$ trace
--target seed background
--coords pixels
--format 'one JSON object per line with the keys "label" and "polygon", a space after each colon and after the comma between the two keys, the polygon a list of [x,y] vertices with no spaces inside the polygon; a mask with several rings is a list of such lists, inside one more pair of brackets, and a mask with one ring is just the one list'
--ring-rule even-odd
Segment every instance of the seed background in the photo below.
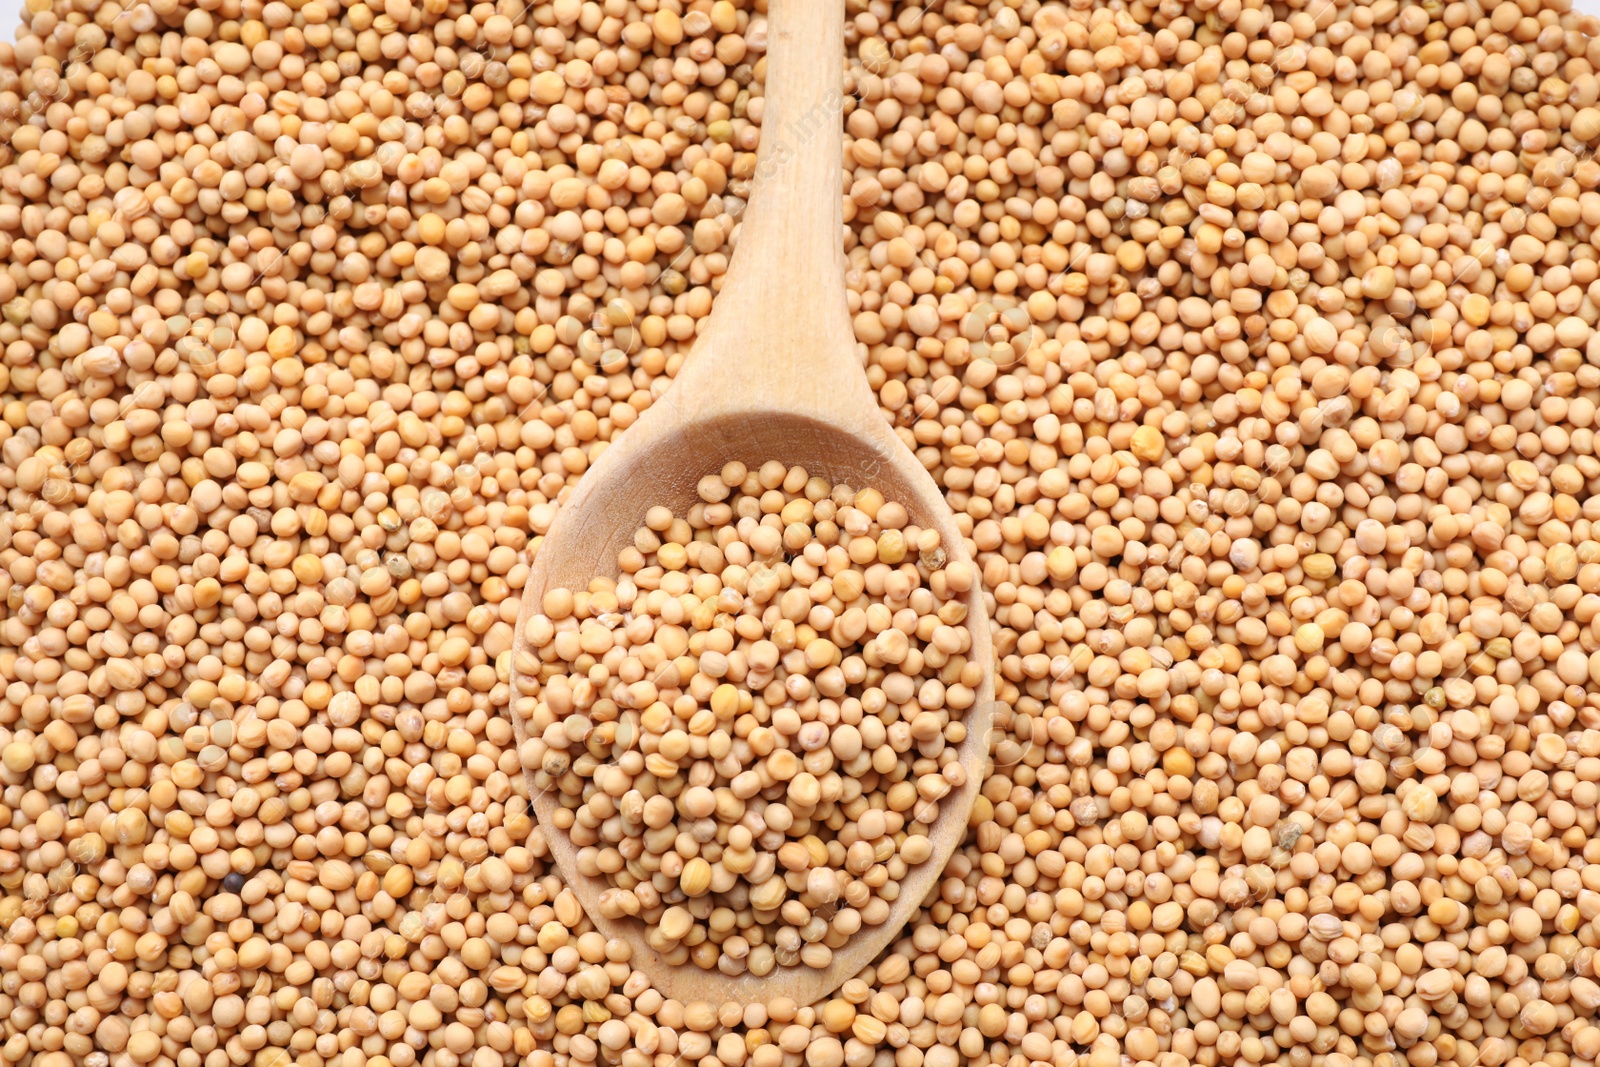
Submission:
{"label": "seed background", "polygon": [[[382,997],[395,996],[385,1008],[382,1003],[370,1011],[372,1018],[342,1003],[336,1013],[332,974],[368,967],[369,959],[352,967],[345,945],[355,941],[339,941],[341,917],[329,903],[359,876],[350,863],[335,861],[318,866],[307,860],[286,866],[283,879],[267,890],[260,887],[272,884],[271,877],[243,887],[244,896],[210,906],[204,919],[217,925],[214,937],[232,939],[238,933],[240,941],[213,948],[208,938],[203,951],[211,958],[197,961],[190,946],[174,946],[184,971],[206,971],[206,982],[191,982],[180,989],[152,989],[134,959],[155,963],[168,951],[159,924],[178,921],[181,915],[193,922],[194,898],[171,900],[156,929],[140,925],[149,887],[123,883],[115,894],[117,914],[110,949],[119,960],[107,968],[95,995],[110,993],[112,1005],[92,1031],[100,1046],[116,1049],[140,1064],[176,1055],[180,1064],[254,1060],[257,1067],[280,1067],[272,1053],[280,1043],[314,1035],[309,1047],[295,1051],[309,1062],[312,1058],[356,1060],[347,1048],[323,1052],[337,1034],[398,1028],[395,1036],[409,1038],[413,1031],[426,1035],[427,1047],[438,1067],[451,1067],[471,1051],[474,1067],[496,1067],[531,1052],[539,1065],[544,1050],[551,1047],[580,1061],[618,1053],[628,1067],[642,1066],[640,1056],[681,1054],[687,1060],[714,1055],[722,1064],[773,1063],[775,1044],[789,1060],[802,1054],[812,1067],[837,1067],[846,1058],[878,1045],[887,1037],[880,1014],[895,1017],[911,1037],[905,1047],[890,1057],[904,1067],[952,1067],[958,1056],[970,1057],[1004,1042],[1017,1057],[1048,1058],[1059,1046],[1037,1032],[1012,1035],[1017,1018],[1038,1022],[1047,1012],[1042,994],[1026,994],[1041,965],[1053,971],[1066,962],[1061,940],[1035,924],[1050,916],[1037,914],[1013,871],[1034,861],[1026,857],[1032,847],[1022,834],[1003,829],[1026,817],[1085,824],[1104,820],[1108,833],[1138,838],[1149,828],[1143,805],[1151,791],[1138,783],[1122,786],[1117,777],[1128,772],[1130,755],[1116,744],[1128,737],[1121,724],[1095,723],[1099,745],[1090,745],[1084,737],[1075,738],[1065,757],[1086,774],[1095,748],[1104,746],[1118,767],[1096,768],[1090,784],[1097,796],[1085,796],[1079,789],[1070,812],[1055,811],[1050,793],[1063,782],[1031,781],[1023,788],[1019,779],[1032,776],[1019,770],[1016,790],[1002,780],[1002,788],[985,797],[985,814],[994,816],[953,869],[945,897],[930,909],[930,921],[919,926],[902,943],[905,950],[878,968],[873,986],[851,985],[817,1012],[782,1002],[753,1006],[735,1017],[719,1016],[712,1008],[662,1003],[628,974],[622,961],[608,959],[592,938],[572,937],[570,932],[581,924],[571,900],[526,883],[527,850],[519,850],[526,824],[513,811],[505,825],[489,826],[483,811],[472,811],[475,784],[503,772],[504,767],[468,743],[458,751],[456,736],[444,737],[438,723],[407,712],[396,717],[395,728],[407,743],[402,752],[409,760],[418,745],[434,753],[437,763],[456,770],[437,774],[419,765],[415,777],[405,776],[405,786],[415,796],[442,801],[439,809],[415,817],[430,839],[391,840],[393,856],[371,862],[361,874],[381,873],[383,892],[391,901],[420,900],[413,872],[425,872],[428,887],[440,887],[439,896],[416,910],[396,909],[380,939]],[[1246,941],[1259,937],[1263,943],[1294,924],[1281,928],[1272,917],[1253,914],[1247,929],[1185,964],[1215,974],[1197,981],[1186,968],[1175,980],[1123,972],[1121,968],[1146,967],[1147,962],[1127,963],[1135,944],[1143,952],[1143,937],[1102,928],[1088,936],[1094,952],[1108,956],[1110,964],[1093,964],[1101,970],[1062,979],[1061,991],[1083,1008],[1070,1018],[1071,1044],[1088,1052],[1093,1067],[1116,1067],[1115,1040],[1125,1037],[1129,1051],[1140,1058],[1188,1057],[1175,1052],[1159,1052],[1154,1026],[1140,1025],[1182,1002],[1197,1016],[1215,1017],[1219,1009],[1237,1017],[1244,1004],[1242,991],[1260,981],[1272,1015],[1289,1014],[1288,1031],[1306,1041],[1318,1040],[1335,1021],[1344,1031],[1368,1024],[1343,1012],[1375,1012],[1366,1002],[1382,978],[1369,962],[1353,960],[1342,970],[1362,987],[1360,1007],[1342,1007],[1332,996],[1319,992],[1303,996],[1304,982],[1299,987],[1269,986],[1267,975],[1237,955],[1230,946],[1246,949]],[[1503,993],[1493,994],[1495,1016],[1503,1022],[1513,1017],[1520,1028],[1514,1041],[1468,1043],[1441,1036],[1437,1019],[1412,1003],[1394,1014],[1393,1028],[1408,1041],[1403,1055],[1381,1054],[1423,1067],[1444,1061],[1471,1067],[1484,1059],[1497,1063],[1542,1059],[1552,1065],[1593,1062],[1600,1040],[1593,1029],[1569,1032],[1568,1026],[1593,1014],[1592,958],[1583,958],[1585,974],[1576,974],[1578,957],[1570,968],[1554,951],[1540,954],[1533,974],[1522,959],[1494,949],[1511,937],[1524,946],[1573,935],[1578,921],[1592,922],[1594,914],[1577,914],[1577,907],[1566,902],[1578,895],[1569,877],[1557,881],[1557,887],[1526,892],[1512,921],[1484,927],[1483,938],[1491,943],[1473,949],[1483,958],[1462,996],[1481,999],[1491,995],[1487,983],[1497,965],[1517,976]],[[1001,558],[1003,551],[1026,542],[1036,549],[1053,535],[1049,523],[992,522],[981,532],[994,567],[986,576],[1002,610],[996,614],[1015,635],[1025,631],[1046,605],[1036,603],[1024,587],[1048,588],[1053,582],[1061,596],[1075,596],[1065,590],[1106,591],[1104,599],[1086,594],[1070,604],[1103,660],[1089,667],[1094,685],[1117,683],[1130,687],[1118,696],[1155,698],[1166,691],[1169,662],[1143,651],[1151,644],[1151,622],[1140,610],[1127,580],[1116,587],[1106,565],[1098,562],[1082,566],[1071,551],[1015,552],[1017,558]],[[1308,814],[1329,824],[1340,822],[1347,804],[1360,804],[1353,781],[1365,789],[1372,775],[1363,767],[1383,772],[1372,760],[1359,764],[1342,749],[1319,766],[1314,756],[1265,749],[1248,728],[1225,742],[1225,752],[1188,752],[1184,748],[1166,748],[1161,773],[1175,777],[1191,775],[1200,759],[1244,765],[1255,759],[1261,767],[1283,760],[1296,781],[1307,781],[1325,793],[1301,793],[1298,799],[1311,801]],[[1508,638],[1489,636],[1505,629],[1506,620],[1525,613],[1547,636],[1561,631],[1563,620],[1547,617],[1562,610],[1544,596],[1537,577],[1515,588],[1529,599],[1508,601],[1503,610],[1474,615],[1469,629],[1484,630],[1451,644],[1448,654],[1434,650],[1415,656],[1417,673],[1444,680],[1437,699],[1443,704],[1472,703],[1472,684],[1464,678],[1485,655],[1501,663],[1512,650]],[[386,633],[381,648],[374,643],[356,654],[381,660],[393,659],[397,675],[412,658],[423,659],[424,669],[409,675],[402,694],[413,703],[438,696],[431,675],[449,674],[466,695],[462,712],[478,716],[477,726],[492,732],[484,723],[483,697],[493,688],[492,672],[473,658],[481,644],[457,632],[413,658],[412,645],[430,635]],[[888,356],[896,365],[885,367],[876,382],[886,405],[911,419],[954,401],[964,410],[984,409],[981,416],[992,421],[1010,414],[1001,409],[1022,402],[1013,382],[996,389],[993,398],[983,392],[993,381],[971,380],[949,386],[957,391],[945,394],[942,384],[929,393],[911,393],[892,376],[914,365],[904,352]],[[1243,684],[1256,699],[1264,688],[1293,681],[1296,656],[1317,657],[1328,638],[1320,623],[1296,627],[1292,635],[1240,624],[1241,635],[1249,629],[1253,647],[1264,646],[1268,637],[1280,642],[1292,637],[1293,654],[1285,650],[1249,665]],[[551,497],[583,464],[583,451],[598,430],[593,420],[578,419],[527,444],[539,454],[547,478],[541,480],[540,493]],[[231,963],[249,972],[276,962],[269,940],[259,929],[318,928],[325,934],[309,957],[292,961],[266,985],[217,993],[228,985],[214,979],[217,970],[227,971]],[[1019,710],[1041,710],[1045,698],[1056,699],[1055,684],[1067,682],[1067,668],[1042,651],[1046,638],[1007,650],[1006,670],[1014,688],[1027,688],[1027,697],[1018,700]],[[1266,829],[1279,823],[1278,802],[1270,796],[1254,796],[1247,806],[1238,796],[1224,799],[1233,828],[1247,815],[1250,829],[1242,841],[1228,840],[1225,846],[1264,859],[1295,847],[1297,838],[1288,830],[1272,838]],[[1272,895],[1272,885],[1197,873],[1193,863],[1171,849],[1160,855],[1158,867],[1174,880],[1184,879],[1235,914]],[[1261,480],[1256,471],[1279,473],[1283,470],[1282,454],[1251,446],[1225,446],[1234,450],[1221,457],[1233,486],[1233,497],[1220,501],[1232,520],[1256,509]],[[1447,1003],[1457,995],[1448,968],[1461,957],[1453,943],[1442,942],[1445,947],[1417,949],[1409,932],[1386,930],[1385,936],[1402,936],[1400,946],[1389,946],[1419,971],[1424,962],[1429,968],[1426,978],[1405,987],[1431,1003]],[[1049,489],[1076,490],[1097,482],[1091,502],[1087,493],[1074,499],[1074,506],[1110,506],[1126,488],[1120,463],[1107,455],[1083,455],[1067,475],[1046,473],[1039,481],[1055,480]],[[1104,412],[1098,396],[1088,413],[1114,427],[1116,442],[1147,464],[1162,458],[1168,440],[1163,428],[1131,421],[1145,399],[1125,408],[1113,399]],[[475,562],[480,554],[497,575],[475,579],[485,599],[501,607],[509,603],[503,573],[521,545],[471,531],[457,537],[454,547]],[[396,563],[398,573],[389,572],[375,550],[399,533],[398,516],[368,513],[372,522],[358,533],[374,541],[372,558],[357,557],[362,597],[382,597],[410,572]],[[436,598],[439,616],[482,638],[486,633],[504,644],[506,611],[490,611],[460,590],[426,594]],[[1087,861],[1092,872],[1065,902],[1056,902],[1079,915],[1103,910],[1092,897],[1121,891],[1125,874],[1110,856],[1115,849],[1109,843]],[[1355,879],[1369,875],[1385,863],[1366,842],[1349,837],[1324,843],[1335,854],[1328,858],[1325,847],[1315,863],[1341,865]],[[988,337],[991,328],[1009,332],[1012,357],[1023,359],[1041,341],[1033,335],[1026,321],[976,307],[980,336]],[[1248,570],[1260,561],[1261,544],[1239,534],[1234,526],[1204,547],[1233,568]],[[1432,900],[1417,923],[1432,931],[1460,929],[1470,920],[1469,909],[1454,897]],[[1349,534],[1362,554],[1380,554],[1396,544],[1394,530],[1409,538],[1411,532],[1374,517]],[[154,832],[135,808],[108,820],[102,827],[115,847],[132,848]],[[1346,928],[1325,911],[1304,924],[1311,940],[1339,946],[1327,953],[1359,947]],[[1205,1056],[1232,1058],[1242,1052],[1247,1058],[1266,1054],[1258,1036],[1247,1041],[1231,1030],[1227,1036],[1210,1033]],[[191,699],[240,700],[248,691],[237,673],[227,673],[191,687]],[[4,957],[17,977],[26,977],[40,988],[16,991],[16,997],[49,995],[49,976],[33,973],[56,966],[46,954],[27,957],[27,963]],[[128,737],[129,755],[135,763],[196,762],[159,746],[168,741],[147,736]],[[15,1013],[6,1023],[14,1029],[5,1047],[8,1060],[36,1052],[27,1010],[8,1000]],[[1122,555],[1131,562],[1127,532],[1104,525],[1095,530],[1089,549],[1098,560]],[[526,936],[502,908],[475,909],[474,901],[509,898],[514,885],[525,900],[545,896],[529,909]],[[1398,752],[1412,745],[1394,725],[1362,726],[1363,740],[1385,752]],[[714,257],[721,251],[726,234],[717,219],[695,226],[693,248],[702,257]],[[1405,817],[1426,823],[1438,816],[1439,797],[1425,791],[1409,791],[1403,800]],[[131,659],[118,655],[107,674],[122,694],[137,694],[144,679]],[[1025,762],[1039,734],[1030,739],[1017,736],[996,739],[1002,771]],[[1035,459],[1031,448],[1022,448],[1019,455],[980,455],[974,444],[961,444],[961,461],[1024,467]],[[194,1051],[204,1044],[177,1021],[187,1015],[209,1013],[211,1026],[226,1048]],[[904,257],[897,230],[889,218],[857,229],[871,229],[874,246],[884,248],[883,257]],[[1348,915],[1372,900],[1348,879],[1337,890],[1318,882]],[[994,468],[989,466],[956,492],[966,504],[1007,489],[985,480]],[[554,1032],[536,1047],[524,1047],[530,1031],[501,1017],[512,1006],[534,1019],[543,1032]],[[332,694],[326,709],[337,725],[346,726],[360,716],[348,693]],[[432,248],[417,254],[418,273],[435,280],[451,268],[446,256]],[[881,131],[862,117],[849,127],[864,161],[873,159],[872,143]],[[1319,393],[1328,403],[1326,415],[1341,419],[1350,413],[1339,407],[1342,383],[1335,374],[1323,380]],[[876,306],[857,321],[862,340],[875,344],[887,333]],[[1566,756],[1565,743],[1545,722],[1538,755],[1555,763]],[[1333,561],[1325,549],[1305,558],[1304,571],[1319,582],[1333,577]],[[481,466],[464,464],[457,487],[471,503],[484,478]],[[863,172],[852,187],[852,199],[870,203],[884,190],[875,177]],[[32,772],[30,745],[7,747],[8,769],[15,776]],[[216,360],[207,347],[215,335],[196,337],[187,351],[196,367]],[[1099,806],[1121,788],[1134,807],[1109,820]],[[1500,828],[1508,842],[1531,846],[1533,820]],[[330,732],[320,726],[308,728],[303,749],[327,754]],[[60,479],[30,467],[25,480],[51,497]],[[1478,900],[1498,892],[1522,892],[1527,888],[1514,880],[1498,890],[1481,880],[1468,887]],[[1338,342],[1327,323],[1308,325],[1308,340],[1330,349]],[[1356,725],[1342,712],[1331,715],[1324,731],[1354,736]],[[213,726],[210,739],[199,739],[201,749],[245,741]],[[193,813],[168,813],[164,833],[185,824],[194,841]],[[1577,570],[1575,560],[1551,554],[1550,570],[1565,578]],[[537,530],[553,516],[547,502],[531,506],[528,518]],[[609,309],[595,309],[597,330],[627,329],[624,321],[612,321]],[[1172,907],[1139,916],[1161,929],[1173,919]],[[1320,1052],[1327,1067],[1345,1067],[1352,1060],[1344,1051]],[[1116,271],[1108,257],[1082,266],[1104,279]],[[1524,380],[1507,383],[1524,406],[1532,398],[1532,384]],[[1224,844],[1217,825],[1207,824],[1201,843],[1210,849]],[[214,880],[227,898],[245,880],[233,874]],[[292,167],[314,177],[320,160],[297,155]],[[1396,878],[1420,877],[1424,872],[1408,859],[1394,868]],[[1051,428],[1064,451],[1073,452],[1069,431],[1058,423]],[[227,280],[232,286],[252,283],[254,267],[234,272]],[[516,441],[484,441],[483,452],[503,449],[507,460]],[[919,310],[906,319],[916,333],[933,326]],[[1207,670],[1238,676],[1242,665],[1224,660]],[[1542,797],[1536,778],[1523,766],[1531,801]],[[519,939],[522,951],[515,965],[508,961],[505,946]],[[167,1028],[163,1036],[148,1028],[151,1012],[159,1014]],[[953,1030],[960,1035],[958,1047],[949,1043],[932,1044],[923,1038],[938,1037],[941,1040]],[[241,523],[238,534],[243,539],[254,539],[256,519]],[[46,1016],[37,1037],[42,1040],[50,1025],[60,1029],[61,1023],[49,1021],[48,1003],[39,1010]],[[295,496],[317,496],[318,485],[293,485]],[[882,296],[856,276],[864,302]],[[882,268],[883,264],[859,254],[856,269]],[[73,854],[88,867],[104,861],[104,855]],[[1051,952],[1036,965],[1021,958],[1026,951]],[[1348,634],[1347,654],[1360,651],[1361,634]],[[396,702],[389,694],[361,694],[356,700]],[[1540,1039],[1558,1031],[1566,1045],[1557,1049]],[[278,339],[262,345],[280,357],[289,355]],[[314,839],[322,849],[326,823],[301,839]],[[1330,983],[1340,978],[1340,960],[1325,958],[1335,973],[1326,975]],[[120,991],[132,989],[123,1005],[139,1002],[125,1012],[116,1007]],[[1381,459],[1396,459],[1393,449],[1375,446],[1374,455]],[[359,467],[352,479],[378,496]],[[1407,758],[1429,759],[1426,740]],[[1144,983],[1145,994],[1126,996],[1134,979]],[[878,999],[886,994],[899,1000],[892,1012]],[[475,298],[464,294],[459,312],[474,308]],[[990,981],[983,976],[999,967],[1004,982]],[[1392,350],[1400,343],[1396,338],[1374,336]],[[1100,393],[1126,389],[1130,383],[1110,383]],[[1376,290],[1394,282],[1379,275],[1372,281]],[[452,409],[444,414],[458,425],[464,412]],[[213,816],[227,825],[232,811],[216,811]],[[408,435],[419,428],[403,421],[398,432]],[[1586,899],[1593,903],[1595,887],[1584,882]],[[525,395],[516,398],[519,407],[540,399]],[[356,600],[355,589],[341,589],[338,596]],[[1236,407],[1217,422],[1230,422],[1239,414]],[[403,1042],[391,1047],[399,1067]],[[323,766],[333,765],[345,753],[334,752]],[[491,526],[504,515],[480,515]],[[985,268],[979,289],[994,279]],[[431,512],[435,502],[410,501]],[[52,813],[31,813],[48,825]],[[271,273],[271,263],[258,261],[261,273]],[[56,923],[56,937],[73,926]],[[1323,875],[1292,873],[1313,882]],[[261,471],[249,470],[240,479],[260,477]],[[1511,478],[1521,479],[1528,473],[1518,467]],[[1486,875],[1489,883],[1500,882],[1499,874]],[[570,389],[573,383],[557,382],[555,388]],[[206,664],[206,670],[217,673],[217,663]],[[1471,796],[1455,798],[1463,808]],[[719,130],[718,135],[736,135],[736,130]],[[1229,688],[1227,679],[1219,676],[1217,684]],[[594,344],[580,336],[573,344]],[[21,643],[7,634],[7,646]],[[1284,1006],[1282,992],[1295,1002]],[[1268,950],[1268,960],[1284,955]],[[1047,609],[1056,615],[1059,600]],[[1314,175],[1313,183],[1325,180],[1325,175]],[[1319,468],[1318,476],[1337,472]],[[831,1038],[812,1032],[817,1026]],[[492,743],[504,747],[503,735]],[[51,887],[56,900],[61,886]],[[266,742],[279,739],[269,731]],[[324,817],[318,810],[313,826]]]}

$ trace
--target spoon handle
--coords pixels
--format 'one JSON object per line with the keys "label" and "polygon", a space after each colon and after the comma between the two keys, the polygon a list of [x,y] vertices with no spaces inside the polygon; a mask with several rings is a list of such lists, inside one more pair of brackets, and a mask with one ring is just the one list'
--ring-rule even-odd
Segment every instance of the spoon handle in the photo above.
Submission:
{"label": "spoon handle", "polygon": [[843,0],[768,0],[768,41],[760,146],[749,204],[737,233],[737,246],[704,336],[680,374],[679,399],[702,417],[761,408],[798,414],[838,415],[863,412],[879,419],[858,359],[845,290],[842,221]]}

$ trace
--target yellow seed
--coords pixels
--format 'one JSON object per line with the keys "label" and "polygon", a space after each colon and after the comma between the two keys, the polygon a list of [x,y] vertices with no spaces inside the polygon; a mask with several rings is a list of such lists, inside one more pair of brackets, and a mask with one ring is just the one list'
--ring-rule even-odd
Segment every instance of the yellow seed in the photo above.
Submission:
{"label": "yellow seed", "polygon": [[1309,654],[1320,651],[1324,644],[1324,634],[1320,626],[1313,623],[1306,623],[1296,629],[1294,637],[1296,648],[1303,653]]}
{"label": "yellow seed", "polygon": [[1076,555],[1071,547],[1064,545],[1060,545],[1051,550],[1046,561],[1046,568],[1050,578],[1058,582],[1066,582],[1071,580],[1078,570]]}
{"label": "yellow seed", "polygon": [[712,880],[712,867],[704,858],[694,857],[686,862],[680,877],[680,886],[685,894],[691,897],[700,897],[709,892]]}
{"label": "yellow seed", "polygon": [[851,1032],[856,1039],[869,1046],[881,1043],[887,1035],[887,1024],[872,1016],[856,1014],[851,1023]]}
{"label": "yellow seed", "polygon": [[1153,462],[1159,459],[1166,450],[1165,442],[1160,430],[1156,426],[1142,425],[1135,430],[1131,438],[1130,450],[1139,458],[1148,462]]}
{"label": "yellow seed", "polygon": [[1402,808],[1408,818],[1418,822],[1431,822],[1439,808],[1438,796],[1429,788],[1420,786],[1407,794],[1402,801]]}
{"label": "yellow seed", "polygon": [[820,1018],[823,1025],[830,1033],[841,1034],[851,1029],[857,1015],[855,1006],[842,999],[834,998],[824,1004],[820,1013]]}
{"label": "yellow seed", "polygon": [[694,923],[692,915],[682,907],[674,906],[665,911],[657,927],[661,934],[670,941],[680,940],[688,934]]}
{"label": "yellow seed", "polygon": [[1336,572],[1336,564],[1333,557],[1325,553],[1313,553],[1304,559],[1302,567],[1307,577],[1318,580],[1326,580],[1332,578]]}
{"label": "yellow seed", "polygon": [[6,745],[0,753],[0,761],[8,771],[18,774],[29,772],[33,767],[35,762],[35,753],[32,745],[24,742],[14,741]]}
{"label": "yellow seed", "polygon": [[781,877],[773,877],[750,890],[750,901],[752,906],[758,910],[769,911],[775,910],[781,905],[787,894],[786,884]]}

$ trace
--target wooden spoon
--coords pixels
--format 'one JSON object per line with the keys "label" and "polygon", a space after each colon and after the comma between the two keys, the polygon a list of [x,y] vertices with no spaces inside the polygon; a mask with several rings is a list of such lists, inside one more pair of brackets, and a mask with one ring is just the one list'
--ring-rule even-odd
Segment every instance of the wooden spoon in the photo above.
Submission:
{"label": "wooden spoon", "polygon": [[[736,252],[704,333],[665,395],[588,468],[535,553],[513,651],[515,702],[512,717],[520,746],[536,661],[523,637],[548,588],[584,589],[595,575],[617,575],[616,558],[655,504],[683,513],[696,499],[696,482],[734,459],[754,467],[773,459],[855,488],[874,487],[906,507],[915,523],[940,531],[948,560],[970,562],[970,555],[938,485],[888,424],[866,379],[846,300],[843,253],[841,92],[844,0],[769,0],[767,75],[756,187],[738,233]],[[764,978],[670,964],[648,945],[642,920],[607,920],[596,905],[606,884],[580,874],[572,841],[550,821],[559,799],[530,784],[534,809],[562,876],[602,934],[631,944],[634,964],[662,994],[685,1002],[740,1003],[783,995],[807,1005],[824,998],[875,958],[919,908],[962,839],[984,774],[994,689],[987,672],[975,705],[962,716],[968,732],[957,754],[967,773],[966,784],[943,799],[931,830],[932,857],[906,874],[887,922],[864,930],[836,952],[828,968],[781,967]],[[974,660],[992,663],[990,632],[979,582],[966,597]]]}

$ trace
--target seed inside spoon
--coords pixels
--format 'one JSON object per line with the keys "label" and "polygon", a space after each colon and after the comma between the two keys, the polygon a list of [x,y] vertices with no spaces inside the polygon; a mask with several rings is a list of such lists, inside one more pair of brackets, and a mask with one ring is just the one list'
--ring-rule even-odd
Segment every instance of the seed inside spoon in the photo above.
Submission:
{"label": "seed inside spoon", "polygon": [[900,504],[772,462],[753,472],[737,462],[699,484],[700,502],[681,517],[657,506],[618,559],[619,579],[595,579],[585,591],[551,590],[525,633],[541,664],[524,757],[538,785],[560,796],[554,824],[574,841],[581,873],[609,884],[600,906],[607,918],[638,917],[667,962],[762,976],[789,965],[823,969],[859,930],[887,922],[903,876],[933,854],[929,834],[943,798],[967,780],[955,752],[966,735],[960,715],[974,703],[983,665],[970,661],[963,595],[972,585],[970,567],[946,563],[938,532],[917,527]]}

